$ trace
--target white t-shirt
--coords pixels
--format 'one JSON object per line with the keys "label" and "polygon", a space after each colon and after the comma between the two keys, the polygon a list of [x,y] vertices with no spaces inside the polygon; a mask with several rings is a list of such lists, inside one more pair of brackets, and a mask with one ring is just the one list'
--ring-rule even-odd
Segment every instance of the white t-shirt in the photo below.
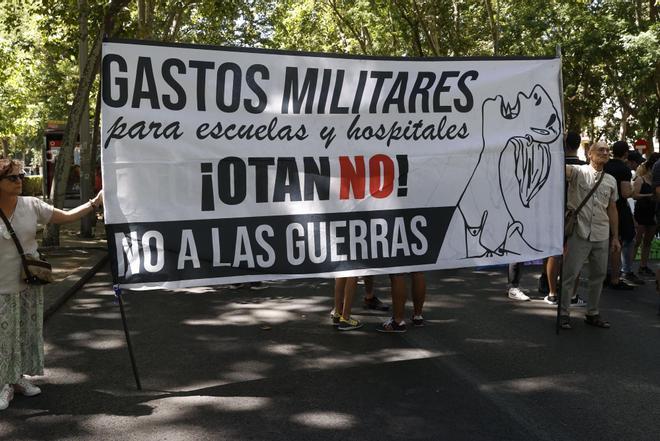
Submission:
{"label": "white t-shirt", "polygon": [[[51,219],[53,212],[53,207],[37,198],[33,197],[23,197],[19,196],[15,210],[10,220],[12,226],[26,254],[36,254],[38,247],[36,236],[38,224],[47,224]],[[17,293],[27,286],[20,278],[22,263],[15,244],[9,235],[4,221],[0,217],[0,294]]]}

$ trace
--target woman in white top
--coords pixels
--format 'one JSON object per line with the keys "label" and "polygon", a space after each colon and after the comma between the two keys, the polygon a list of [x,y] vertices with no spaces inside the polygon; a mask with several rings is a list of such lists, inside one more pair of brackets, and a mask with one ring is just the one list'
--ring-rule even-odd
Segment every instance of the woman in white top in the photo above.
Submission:
{"label": "woman in white top", "polygon": [[[15,392],[28,396],[38,395],[41,391],[38,387],[28,382],[23,375],[43,375],[43,294],[40,286],[28,286],[21,278],[21,259],[16,246],[4,221],[0,220],[0,410],[6,409]],[[102,193],[97,194],[95,198],[67,212],[57,209],[35,197],[21,197],[24,174],[21,161],[0,158],[0,208],[14,230],[26,254],[36,255],[38,246],[36,238],[38,224],[54,223],[59,224],[75,221],[97,209],[102,202]]]}

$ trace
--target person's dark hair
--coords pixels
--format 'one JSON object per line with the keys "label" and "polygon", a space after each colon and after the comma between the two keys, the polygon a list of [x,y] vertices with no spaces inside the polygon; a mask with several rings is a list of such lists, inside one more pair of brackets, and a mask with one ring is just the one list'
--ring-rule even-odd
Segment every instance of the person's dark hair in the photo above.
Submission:
{"label": "person's dark hair", "polygon": [[621,141],[621,140],[613,143],[612,147],[612,151],[613,157],[618,158],[620,158],[625,157],[629,149],[629,146],[626,141]]}
{"label": "person's dark hair", "polygon": [[580,145],[581,141],[581,137],[578,133],[574,132],[567,132],[566,135],[564,146],[565,151],[567,150],[574,151],[578,149]]}
{"label": "person's dark hair", "polygon": [[653,152],[649,157],[644,164],[647,170],[651,171],[654,165],[660,158],[660,153],[656,152]]}
{"label": "person's dark hair", "polygon": [[634,150],[629,150],[627,158],[628,160],[633,162],[637,164],[638,166],[645,162],[644,158],[638,151],[633,149]]}

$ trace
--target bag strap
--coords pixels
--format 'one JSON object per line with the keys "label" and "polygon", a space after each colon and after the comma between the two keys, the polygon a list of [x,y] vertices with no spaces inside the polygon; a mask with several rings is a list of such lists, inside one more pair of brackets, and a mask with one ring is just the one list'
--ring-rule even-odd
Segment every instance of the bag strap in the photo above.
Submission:
{"label": "bag strap", "polygon": [[586,196],[575,210],[574,212],[575,216],[576,216],[586,203],[593,194],[603,179],[605,173],[603,170],[600,177]]}
{"label": "bag strap", "polygon": [[0,216],[4,222],[15,244],[19,254],[22,262],[23,268],[27,277],[31,279],[32,275],[30,271],[29,272],[27,261],[25,257],[24,251],[16,234],[10,222],[2,210],[0,208]]}

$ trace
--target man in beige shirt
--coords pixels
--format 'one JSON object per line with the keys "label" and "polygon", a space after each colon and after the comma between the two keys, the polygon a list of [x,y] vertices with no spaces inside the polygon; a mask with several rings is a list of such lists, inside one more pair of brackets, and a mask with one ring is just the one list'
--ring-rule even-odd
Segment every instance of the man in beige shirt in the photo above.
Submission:
{"label": "man in beige shirt", "polygon": [[[621,246],[618,237],[618,215],[616,207],[617,191],[616,181],[610,174],[605,174],[599,186],[582,208],[578,214],[576,228],[567,240],[563,268],[561,306],[560,304],[561,324],[562,329],[571,329],[569,314],[570,295],[583,264],[587,263],[589,268],[588,299],[585,323],[602,328],[609,328],[611,324],[600,317],[599,306],[601,292],[607,269],[609,251],[618,252]],[[589,164],[583,165],[566,165],[566,177],[568,184],[567,205],[569,209],[576,209],[589,193],[603,173],[603,166],[609,159],[609,149],[606,144],[598,142],[590,147],[588,154]]]}

